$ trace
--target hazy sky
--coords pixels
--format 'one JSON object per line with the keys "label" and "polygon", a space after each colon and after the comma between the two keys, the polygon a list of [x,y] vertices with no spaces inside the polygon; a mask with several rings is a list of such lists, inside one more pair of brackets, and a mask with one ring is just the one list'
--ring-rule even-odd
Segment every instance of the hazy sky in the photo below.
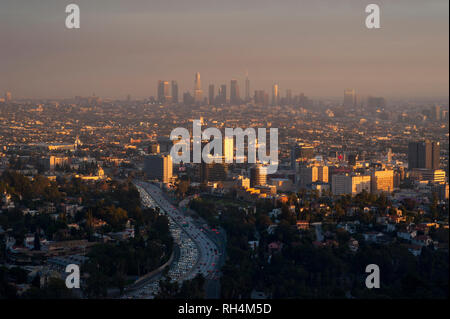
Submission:
{"label": "hazy sky", "polygon": [[[392,0],[388,1],[356,0],[157,0],[38,0],[0,0],[0,92],[11,90],[14,97],[66,97],[95,94],[104,97],[124,98],[128,93],[137,98],[156,95],[157,79],[178,80],[181,92],[193,89],[195,72],[200,72],[205,93],[209,83],[229,85],[230,78],[238,79],[242,96],[246,69],[249,73],[252,94],[255,89],[265,89],[269,94],[272,83],[278,82],[283,96],[289,87],[296,94],[302,92],[311,97],[340,97],[346,87],[355,88],[359,94],[382,95],[388,97],[448,97],[449,75],[449,0]],[[381,8],[381,29],[365,29],[365,5],[376,2]],[[76,30],[65,29],[65,6],[70,3],[79,4],[81,12],[81,28]]]}

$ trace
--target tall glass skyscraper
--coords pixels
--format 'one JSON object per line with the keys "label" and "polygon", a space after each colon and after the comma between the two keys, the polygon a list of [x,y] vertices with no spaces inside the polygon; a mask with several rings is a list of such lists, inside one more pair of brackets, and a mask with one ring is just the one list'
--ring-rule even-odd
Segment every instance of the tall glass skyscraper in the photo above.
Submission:
{"label": "tall glass skyscraper", "polygon": [[240,104],[240,97],[238,84],[237,80],[233,79],[232,78],[230,85],[230,103],[233,104]]}
{"label": "tall glass skyscraper", "polygon": [[197,71],[195,75],[194,94],[194,99],[195,103],[199,103],[202,102],[202,91],[201,84],[200,73],[198,72]]}
{"label": "tall glass skyscraper", "polygon": [[439,169],[440,163],[440,142],[432,142],[427,140],[423,142],[410,142],[408,145],[408,169],[420,168],[431,169],[435,170]]}
{"label": "tall glass skyscraper", "polygon": [[176,81],[172,80],[171,84],[172,88],[172,102],[177,104],[179,102],[178,91],[178,85]]}

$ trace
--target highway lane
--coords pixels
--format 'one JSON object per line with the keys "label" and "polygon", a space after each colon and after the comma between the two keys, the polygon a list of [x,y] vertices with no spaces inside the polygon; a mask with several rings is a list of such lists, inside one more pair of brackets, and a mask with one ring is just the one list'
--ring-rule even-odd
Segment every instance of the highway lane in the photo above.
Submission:
{"label": "highway lane", "polygon": [[[172,263],[169,268],[168,274],[172,281],[181,282],[188,278],[192,271],[193,266],[196,265],[199,259],[199,251],[197,246],[195,243],[177,222],[172,218],[170,214],[167,214],[169,218],[169,227],[171,234],[174,239],[175,247],[177,250],[177,256]],[[159,274],[145,280],[145,283],[140,284],[138,288],[127,292],[121,297],[124,299],[152,299],[157,293],[159,289],[159,280],[162,276]],[[136,183],[136,185],[141,197],[142,206],[159,209],[161,213],[167,213],[164,208],[157,203],[143,187]]]}
{"label": "highway lane", "polygon": [[164,196],[161,189],[160,189],[155,185],[148,183],[141,182],[139,185],[144,188],[151,197],[158,205],[165,212],[170,216],[195,243],[199,251],[199,259],[197,263],[193,264],[191,270],[183,278],[184,280],[193,278],[198,274],[202,274],[207,279],[214,280],[218,280],[219,266],[217,262],[219,259],[219,253],[217,245],[209,237],[205,232],[205,230],[195,225],[191,217],[187,217],[176,207],[169,202]]}
{"label": "highway lane", "polygon": [[[201,217],[194,211],[188,208],[188,201],[180,201],[179,206],[185,214],[197,217],[193,221],[197,228],[202,229],[204,234],[215,243],[218,248],[218,253],[219,259],[216,258],[216,265],[217,269],[221,269],[225,262],[226,254],[226,235],[225,230],[220,227],[216,229],[216,228],[208,226],[206,221]],[[216,280],[221,276],[221,271],[219,272],[216,271],[216,275],[212,279],[208,279],[205,284],[206,294],[209,298],[216,299],[220,299],[220,293],[221,289],[220,284],[220,280]]]}
{"label": "highway lane", "polygon": [[[216,243],[208,236],[207,231],[200,226],[195,224],[191,217],[187,217],[167,200],[161,190],[155,185],[148,183],[137,181],[134,183],[140,193],[143,206],[148,207],[159,208],[160,212],[166,214],[169,218],[169,224],[170,230],[176,244],[180,247],[179,252],[179,258],[170,266],[168,274],[172,280],[181,283],[185,280],[193,279],[197,274],[201,274],[207,279],[206,298],[218,298],[219,292],[216,285],[212,285],[217,289],[211,289],[211,282],[215,283],[219,282],[220,254]],[[125,295],[123,298],[153,298],[159,288],[158,280],[161,276],[156,276],[152,280],[148,281],[143,287]]]}

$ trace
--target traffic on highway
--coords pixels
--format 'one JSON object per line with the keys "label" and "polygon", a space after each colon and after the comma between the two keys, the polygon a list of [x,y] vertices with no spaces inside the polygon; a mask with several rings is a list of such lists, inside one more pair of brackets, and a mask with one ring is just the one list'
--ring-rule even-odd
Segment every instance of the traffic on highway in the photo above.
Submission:
{"label": "traffic on highway", "polygon": [[[169,228],[174,240],[175,245],[179,246],[179,256],[172,263],[169,268],[168,276],[174,281],[181,283],[185,280],[193,279],[196,275],[201,274],[208,280],[219,280],[220,265],[218,261],[221,254],[217,246],[209,237],[206,233],[206,227],[199,227],[193,222],[192,218],[186,216],[165,198],[160,188],[155,185],[144,182],[136,181],[135,184],[141,196],[142,207],[159,208],[160,214],[166,214],[169,218]],[[123,298],[132,299],[152,299],[158,293],[160,274],[149,280],[142,286],[125,294]]]}

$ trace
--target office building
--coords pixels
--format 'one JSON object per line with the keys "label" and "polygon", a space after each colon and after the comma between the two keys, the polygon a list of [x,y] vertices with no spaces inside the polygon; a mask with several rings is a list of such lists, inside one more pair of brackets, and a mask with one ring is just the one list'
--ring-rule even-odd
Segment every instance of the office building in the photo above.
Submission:
{"label": "office building", "polygon": [[440,121],[442,117],[441,114],[442,114],[441,109],[442,108],[438,105],[433,105],[435,106],[432,106],[430,111],[431,115],[431,119],[435,121]]}
{"label": "office building", "polygon": [[291,105],[293,101],[292,98],[292,91],[291,89],[287,89],[286,92],[286,103],[287,105]]}
{"label": "office building", "polygon": [[227,102],[227,88],[226,84],[224,84],[219,87],[217,99],[217,104],[226,104]]}
{"label": "office building", "polygon": [[449,198],[449,184],[447,183],[435,183],[431,185],[431,192],[437,195],[439,200],[448,200]]}
{"label": "office building", "polygon": [[264,166],[260,164],[258,164],[250,168],[250,187],[254,187],[258,185],[266,185],[267,183],[267,167]]}
{"label": "office building", "polygon": [[149,145],[148,152],[150,154],[159,154],[160,152],[160,145],[158,143],[154,142],[153,142]]}
{"label": "office building", "polygon": [[194,104],[194,97],[189,93],[191,92],[186,92],[184,93],[183,94],[183,104],[187,105],[191,105]]}
{"label": "office building", "polygon": [[171,99],[170,93],[169,90],[169,82],[167,81],[159,80],[158,83],[158,87],[157,94],[158,102],[161,103],[169,102]]}
{"label": "office building", "polygon": [[268,105],[268,94],[266,94],[264,90],[256,90],[254,96],[254,103],[258,105],[264,106]]}
{"label": "office building", "polygon": [[318,169],[315,165],[310,167],[300,167],[299,170],[299,183],[298,183],[300,188],[306,188],[312,183],[318,180]]}
{"label": "office building", "polygon": [[317,180],[318,182],[327,183],[329,182],[329,171],[328,166],[320,165],[321,166],[317,166],[318,170],[318,178]]}
{"label": "office building", "polygon": [[332,191],[333,195],[341,195],[350,194],[353,196],[363,191],[370,192],[371,184],[371,175],[361,175],[339,174],[332,174]]}
{"label": "office building", "polygon": [[237,186],[239,187],[246,188],[244,189],[250,188],[250,179],[241,175],[237,177]]}
{"label": "office building", "polygon": [[297,165],[297,161],[305,161],[314,157],[314,147],[312,146],[301,143],[296,145],[291,148],[290,158],[291,162],[291,169],[295,170]]}
{"label": "office building", "polygon": [[55,170],[55,168],[60,167],[62,168],[63,166],[71,164],[70,163],[70,159],[67,157],[62,157],[56,156],[50,155],[52,156],[45,157],[40,160],[40,164],[42,165],[45,170]]}
{"label": "office building", "polygon": [[173,145],[173,142],[169,137],[165,136],[161,136],[157,138],[157,143],[159,146],[160,152],[163,153],[168,153],[170,152]]}
{"label": "office building", "polygon": [[248,76],[248,72],[246,72],[245,89],[245,102],[249,102],[250,100],[250,82]]}
{"label": "office building", "polygon": [[386,159],[387,163],[391,163],[392,161],[392,157],[393,155],[392,150],[390,147],[387,152]]}
{"label": "office building", "polygon": [[209,105],[213,105],[215,102],[215,89],[214,84],[210,84],[208,88],[208,103]]}
{"label": "office building", "polygon": [[439,169],[440,163],[440,142],[432,142],[427,140],[422,142],[410,142],[408,145],[408,168],[411,170],[415,168],[419,168],[434,169],[434,170]]}
{"label": "office building", "polygon": [[228,165],[224,161],[223,157],[217,160],[210,163],[207,163],[203,161],[200,165],[201,170],[200,175],[201,182],[205,184],[209,182],[219,182],[227,180],[228,169]]}
{"label": "office building", "polygon": [[356,96],[355,89],[348,89],[344,90],[344,99],[343,103],[344,107],[348,107],[352,108],[356,106]]}
{"label": "office building", "polygon": [[279,89],[278,84],[274,84],[272,87],[272,105],[274,105],[274,106],[279,104]]}
{"label": "office building", "polygon": [[176,81],[172,81],[171,83],[172,89],[172,102],[176,104],[178,104],[179,100],[178,89],[178,85]]}
{"label": "office building", "polygon": [[304,167],[300,167],[299,170],[298,179],[299,183],[298,183],[301,188],[305,188],[309,187],[312,183],[318,182],[323,183],[328,183],[328,168],[327,166],[319,165],[312,165],[314,166]]}
{"label": "office building", "polygon": [[5,95],[5,100],[6,104],[7,102],[11,102],[12,100],[12,96],[11,92],[6,92]]}
{"label": "office building", "polygon": [[200,103],[202,102],[203,94],[201,84],[200,73],[198,72],[197,71],[195,75],[194,92],[194,102],[196,103]]}
{"label": "office building", "polygon": [[232,79],[230,83],[230,104],[234,104],[237,105],[241,103],[240,97],[239,88],[237,80],[233,79]]}
{"label": "office building", "polygon": [[446,181],[446,172],[443,170],[426,169],[422,168],[415,168],[411,170],[410,174],[410,178],[417,181],[421,181],[437,183],[445,183]]}
{"label": "office building", "polygon": [[232,137],[227,136],[223,136],[222,140],[223,142],[223,153],[224,159],[226,163],[232,163],[234,158],[234,138]]}
{"label": "office building", "polygon": [[270,185],[271,185],[275,186],[277,191],[285,192],[289,192],[294,190],[293,184],[291,179],[287,178],[274,178],[270,179]]}
{"label": "office building", "polygon": [[393,191],[394,187],[394,171],[392,170],[381,170],[377,171],[372,171],[371,174],[371,192],[374,193],[378,193],[383,192],[390,193]]}
{"label": "office building", "polygon": [[152,154],[145,157],[144,162],[144,171],[148,179],[156,179],[164,183],[169,183],[172,179],[172,172],[173,170],[172,159],[170,155]]}

